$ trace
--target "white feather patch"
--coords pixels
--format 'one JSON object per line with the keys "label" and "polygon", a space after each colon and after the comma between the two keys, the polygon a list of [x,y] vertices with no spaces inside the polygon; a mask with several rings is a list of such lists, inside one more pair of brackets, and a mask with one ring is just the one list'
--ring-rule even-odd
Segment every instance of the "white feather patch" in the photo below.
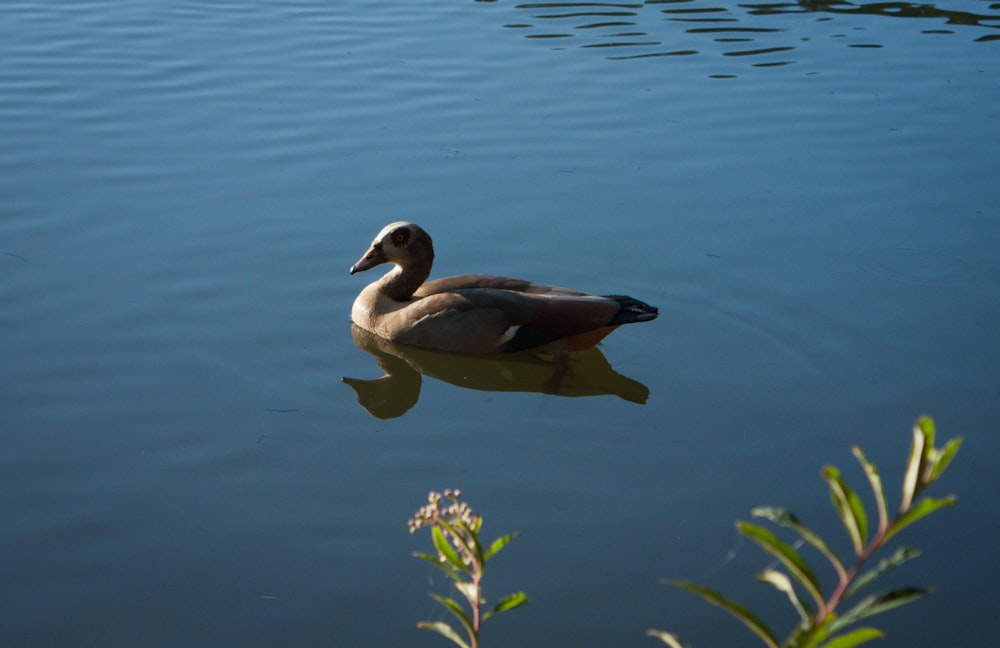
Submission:
{"label": "white feather patch", "polygon": [[499,340],[499,344],[504,344],[508,342],[514,338],[521,326],[522,325],[513,325],[508,327]]}

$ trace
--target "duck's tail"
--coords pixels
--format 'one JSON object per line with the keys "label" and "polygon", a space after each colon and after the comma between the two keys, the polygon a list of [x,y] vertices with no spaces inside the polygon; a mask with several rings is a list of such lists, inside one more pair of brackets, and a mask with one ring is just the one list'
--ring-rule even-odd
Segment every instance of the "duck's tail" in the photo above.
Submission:
{"label": "duck's tail", "polygon": [[658,316],[658,308],[636,299],[623,295],[606,295],[605,297],[617,301],[621,306],[620,310],[617,312],[608,325],[613,326],[630,323],[646,321],[654,319]]}

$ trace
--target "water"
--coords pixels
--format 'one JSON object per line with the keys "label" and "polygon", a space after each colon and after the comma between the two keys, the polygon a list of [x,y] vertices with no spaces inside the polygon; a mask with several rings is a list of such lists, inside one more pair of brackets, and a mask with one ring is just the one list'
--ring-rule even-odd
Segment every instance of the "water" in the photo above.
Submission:
{"label": "water", "polygon": [[[6,2],[0,12],[0,356],[0,584],[0,644],[13,646],[444,645],[414,623],[444,614],[424,593],[444,589],[410,553],[430,546],[404,526],[430,489],[460,487],[486,516],[486,533],[522,532],[489,575],[488,594],[526,589],[533,604],[487,625],[487,645],[647,646],[646,627],[674,628],[699,647],[751,643],[746,631],[694,597],[659,584],[662,578],[692,578],[752,604],[781,631],[793,625],[781,598],[751,579],[767,561],[731,528],[757,504],[786,505],[846,550],[818,476],[820,465],[836,463],[861,487],[848,447],[859,442],[879,466],[895,499],[913,418],[930,412],[944,437],[963,434],[967,444],[936,494],[958,492],[960,504],[913,528],[904,541],[925,551],[898,579],[937,587],[933,597],[875,620],[891,645],[976,645],[999,631],[992,613],[997,480],[993,469],[1000,398],[1000,265],[996,161],[1000,14],[995,4],[971,1],[934,5],[634,3],[584,5],[437,2],[243,3]],[[373,273],[350,277],[346,270],[385,223],[402,218],[422,223],[438,245],[435,276],[472,271],[507,274],[595,291],[628,293],[661,307],[659,320],[618,330],[589,361],[608,395],[550,395],[532,366],[515,390],[464,389],[440,372],[403,374],[418,396],[378,418],[361,407],[344,377],[371,380],[383,375],[374,356],[352,341],[349,304]],[[484,380],[492,369],[462,366],[457,370]]]}

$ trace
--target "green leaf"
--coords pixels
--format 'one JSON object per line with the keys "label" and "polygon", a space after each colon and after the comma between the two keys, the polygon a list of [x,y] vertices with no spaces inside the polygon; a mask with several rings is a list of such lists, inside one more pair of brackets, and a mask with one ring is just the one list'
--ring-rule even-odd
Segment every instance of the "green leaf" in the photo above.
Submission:
{"label": "green leaf", "polygon": [[788,597],[791,603],[798,613],[803,623],[809,623],[812,615],[805,602],[801,600],[790,579],[786,574],[775,570],[766,570],[757,576],[758,580],[770,584],[780,591],[785,593]]}
{"label": "green leaf", "polygon": [[863,504],[854,491],[841,479],[839,470],[832,466],[828,466],[823,469],[823,476],[829,484],[831,495],[831,499],[838,512],[852,542],[856,554],[860,556],[864,552],[868,534],[868,523]]}
{"label": "green leaf", "polygon": [[925,446],[925,453],[934,447],[936,432],[936,427],[933,418],[926,416],[921,416],[917,421],[915,425],[922,431],[923,436],[926,441]]}
{"label": "green leaf", "polygon": [[[920,477],[923,471],[923,464],[927,446],[927,437],[921,424],[922,418],[914,426],[912,430],[912,443],[903,482],[901,503],[899,508],[900,513],[907,511],[911,506],[915,497],[921,488]],[[931,435],[933,435],[933,424],[931,424]]]}
{"label": "green leaf", "polygon": [[459,603],[452,598],[430,593],[429,596],[443,605],[458,619],[466,630],[470,637],[475,636],[476,631],[469,617]]}
{"label": "green leaf", "polygon": [[[460,551],[464,550],[469,551],[473,554],[472,559],[482,567],[485,563],[483,549],[478,537],[478,532],[482,525],[482,516],[477,515],[472,518],[471,524],[467,524],[461,520],[451,523],[441,519],[438,524],[446,529],[455,539],[454,547]],[[464,571],[470,572],[470,566],[463,566]]]}
{"label": "green leaf", "polygon": [[867,627],[857,629],[847,634],[839,636],[823,644],[820,648],[852,648],[872,640],[883,637],[884,633],[874,628]]}
{"label": "green leaf", "polygon": [[774,634],[758,617],[745,607],[729,600],[713,590],[691,583],[683,581],[670,581],[673,585],[693,592],[700,595],[708,602],[724,609],[744,624],[753,632],[770,648],[780,648],[780,644]]}
{"label": "green leaf", "polygon": [[856,458],[859,462],[870,484],[876,504],[879,521],[879,529],[884,530],[888,525],[887,504],[881,479],[874,464],[869,461],[860,447],[856,445],[852,447],[852,451]]}
{"label": "green leaf", "polygon": [[517,608],[529,602],[527,595],[523,592],[516,592],[505,597],[496,605],[490,610],[485,613],[482,618],[484,621],[494,615]]}
{"label": "green leaf", "polygon": [[481,526],[482,521],[482,517],[477,517],[473,526],[468,532],[468,544],[474,554],[474,558],[482,570],[484,569],[486,561],[484,549],[478,535],[478,531]]}
{"label": "green leaf", "polygon": [[941,475],[949,465],[963,443],[963,437],[958,437],[947,442],[943,448],[934,450],[932,454],[931,469],[929,475],[925,478],[928,484],[935,482]]}
{"label": "green leaf", "polygon": [[943,498],[934,498],[926,497],[918,502],[916,506],[914,506],[908,510],[893,523],[886,532],[885,540],[887,540],[901,531],[901,530],[941,508],[954,505],[958,500],[957,496],[953,495],[949,495]]}
{"label": "green leaf", "polygon": [[512,540],[518,535],[515,533],[502,536],[494,540],[487,551],[484,554],[483,558],[484,562],[500,551],[502,549]]}
{"label": "green leaf", "polygon": [[434,556],[426,553],[415,552],[412,555],[431,564],[445,572],[450,577],[456,580],[460,579],[460,574],[456,572],[450,564],[446,562],[441,562],[438,556]]}
{"label": "green leaf", "polygon": [[675,635],[665,631],[653,629],[649,629],[646,634],[648,636],[657,638],[672,648],[688,648],[688,646],[684,643]]}
{"label": "green leaf", "polygon": [[481,603],[480,595],[480,591],[476,584],[472,582],[463,581],[459,581],[454,584],[457,590],[464,595],[471,605],[476,605],[477,601]]}
{"label": "green leaf", "polygon": [[430,622],[422,621],[417,624],[417,628],[435,631],[444,636],[462,648],[469,648],[469,644],[459,636],[457,632],[446,623],[440,621]]}
{"label": "green leaf", "polygon": [[842,616],[836,619],[830,626],[831,633],[836,631],[860,620],[892,609],[911,602],[933,591],[928,589],[910,587],[894,590],[890,592],[866,597]]}
{"label": "green leaf", "polygon": [[468,572],[468,566],[464,563],[446,537],[440,526],[436,525],[432,527],[432,539],[435,547],[444,558],[459,571]]}
{"label": "green leaf", "polygon": [[919,550],[906,547],[899,547],[892,555],[880,560],[876,566],[857,577],[854,581],[846,590],[844,598],[852,596],[865,587],[869,585],[884,574],[917,557],[921,554]]}
{"label": "green leaf", "polygon": [[[477,531],[483,519],[479,516],[474,518],[472,528],[460,520],[453,523],[442,519],[438,521],[438,525],[442,527],[442,530],[447,532],[446,539],[450,539],[450,544],[457,552],[461,552],[463,559],[468,552],[472,553],[471,559],[477,562],[480,566],[484,565],[482,548],[479,542]],[[472,569],[465,564],[464,570],[469,573]]]}
{"label": "green leaf", "polygon": [[815,626],[813,622],[800,624],[799,628],[793,635],[791,640],[786,641],[785,645],[797,648],[814,648],[830,634],[828,627],[832,618],[828,616],[824,622]]}
{"label": "green leaf", "polygon": [[908,587],[891,591],[878,597],[874,603],[869,609],[867,616],[882,613],[900,606],[907,604],[933,592],[933,588],[920,588]]}
{"label": "green leaf", "polygon": [[805,540],[824,555],[834,568],[842,579],[846,578],[846,572],[839,558],[830,550],[822,539],[812,531],[803,525],[791,511],[778,507],[757,507],[751,510],[751,514],[771,521],[781,526],[794,530]]}
{"label": "green leaf", "polygon": [[473,516],[471,524],[467,527],[474,535],[478,534],[482,526],[483,521],[483,517],[477,514]]}
{"label": "green leaf", "polygon": [[737,522],[737,528],[745,535],[755,542],[768,553],[777,558],[806,589],[810,594],[818,607],[822,607],[825,602],[821,592],[819,582],[814,572],[795,550],[766,529],[747,522]]}

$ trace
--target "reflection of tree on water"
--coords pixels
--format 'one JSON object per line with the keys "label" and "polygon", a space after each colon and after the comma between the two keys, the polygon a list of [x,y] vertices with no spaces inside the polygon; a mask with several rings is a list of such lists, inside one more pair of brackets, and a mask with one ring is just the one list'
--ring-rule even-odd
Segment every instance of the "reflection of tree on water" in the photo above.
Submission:
{"label": "reflection of tree on water", "polygon": [[559,356],[522,353],[497,356],[466,356],[397,345],[352,325],[352,335],[358,347],[377,357],[384,375],[374,379],[342,378],[357,394],[359,404],[373,416],[384,419],[398,417],[413,407],[419,398],[423,375],[466,388],[484,391],[535,392],[571,397],[614,395],[631,402],[645,403],[649,395],[648,387],[616,372],[597,348]]}
{"label": "reflection of tree on water", "polygon": [[[824,13],[842,15],[876,16],[938,20],[951,25],[1000,30],[1000,13],[984,14],[948,9],[925,3],[899,2],[854,3],[838,0],[799,0],[795,2],[755,2],[720,6],[716,0],[703,4],[697,0],[648,0],[643,3],[548,2],[517,4],[516,9],[529,16],[530,20],[505,24],[508,28],[524,30],[529,39],[551,40],[554,47],[564,48],[569,39],[580,43],[579,47],[606,49],[610,58],[643,58],[655,56],[682,56],[702,53],[698,41],[692,41],[687,37],[711,35],[716,43],[736,43],[752,41],[751,33],[759,39],[773,33],[782,34],[782,42],[767,42],[767,46],[750,49],[726,49],[723,54],[729,56],[770,54],[795,49],[803,36],[784,23],[761,23],[760,18],[783,15]],[[1000,39],[1000,32],[986,34],[974,39],[980,42]],[[682,27],[672,33],[663,29],[664,23]]]}
{"label": "reflection of tree on water", "polygon": [[[920,18],[945,19],[948,24],[983,27],[1000,30],[1000,14],[986,15],[938,8],[932,4],[901,2],[881,2],[857,4],[835,0],[800,0],[798,5],[807,11],[841,14],[858,14],[882,16],[896,18]],[[769,13],[782,13],[781,8],[793,5],[773,5],[747,5],[753,7],[750,13],[756,15],[765,15]],[[987,40],[1000,39],[1000,34],[984,36],[977,40],[982,41]]]}

